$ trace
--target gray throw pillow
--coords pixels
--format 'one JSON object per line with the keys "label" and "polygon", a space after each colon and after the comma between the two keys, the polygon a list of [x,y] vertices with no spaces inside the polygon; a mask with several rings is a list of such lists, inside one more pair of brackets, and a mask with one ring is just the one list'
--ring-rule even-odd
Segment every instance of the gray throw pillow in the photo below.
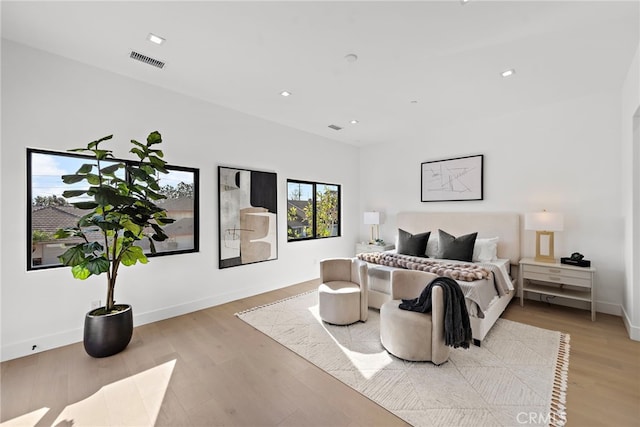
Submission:
{"label": "gray throw pillow", "polygon": [[438,258],[443,259],[458,260],[463,261],[472,262],[473,253],[477,232],[457,237],[449,234],[440,229],[439,230],[439,253]]}
{"label": "gray throw pillow", "polygon": [[414,235],[401,229],[398,229],[398,244],[397,253],[402,254],[421,257],[426,257],[426,247],[431,232],[427,232]]}

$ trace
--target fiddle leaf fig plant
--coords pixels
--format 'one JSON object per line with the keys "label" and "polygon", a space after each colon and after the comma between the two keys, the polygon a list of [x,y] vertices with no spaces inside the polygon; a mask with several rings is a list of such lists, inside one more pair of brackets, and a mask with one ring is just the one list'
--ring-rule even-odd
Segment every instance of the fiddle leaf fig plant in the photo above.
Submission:
{"label": "fiddle leaf fig plant", "polygon": [[[70,267],[74,278],[83,280],[93,275],[106,274],[107,292],[104,314],[116,311],[114,292],[120,265],[131,266],[139,263],[146,264],[148,260],[141,247],[134,244],[144,239],[148,239],[151,252],[156,253],[154,241],[165,241],[168,237],[161,227],[175,221],[167,217],[167,211],[154,202],[166,198],[161,192],[158,175],[168,173],[163,153],[157,146],[162,143],[161,134],[156,131],[149,134],[145,144],[131,139],[132,147],[129,151],[139,157],[136,162],[116,161],[111,150],[102,149],[100,145],[113,138],[113,134],[89,143],[85,148],[72,149],[67,151],[89,154],[93,159],[79,168],[76,173],[62,176],[63,183],[71,185],[85,182],[88,186],[82,189],[71,189],[63,192],[63,198],[81,197],[80,201],[70,203],[75,207],[87,211],[77,222],[76,226],[58,229],[54,236],[59,239],[73,237],[80,238],[81,242],[67,249],[59,258],[62,264]],[[97,240],[88,236],[96,233],[101,237]]]}

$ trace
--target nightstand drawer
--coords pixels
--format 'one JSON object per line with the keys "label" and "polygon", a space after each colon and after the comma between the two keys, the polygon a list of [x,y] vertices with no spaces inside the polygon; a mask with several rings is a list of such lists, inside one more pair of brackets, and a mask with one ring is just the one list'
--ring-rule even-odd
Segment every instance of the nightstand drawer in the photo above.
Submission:
{"label": "nightstand drawer", "polygon": [[591,286],[591,279],[572,277],[567,275],[561,274],[555,274],[532,272],[526,272],[526,270],[523,278],[531,280],[536,280],[555,283],[562,284],[577,286],[581,287],[590,288]]}
{"label": "nightstand drawer", "polygon": [[574,278],[578,279],[591,280],[591,271],[582,271],[573,269],[561,268],[557,268],[552,266],[546,267],[534,265],[524,265],[524,273],[530,273],[543,274],[552,276],[557,277],[563,277]]}

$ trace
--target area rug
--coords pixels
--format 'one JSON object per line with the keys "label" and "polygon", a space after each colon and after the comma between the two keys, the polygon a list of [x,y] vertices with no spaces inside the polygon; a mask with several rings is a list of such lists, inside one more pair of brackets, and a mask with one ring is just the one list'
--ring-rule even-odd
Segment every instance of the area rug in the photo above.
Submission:
{"label": "area rug", "polygon": [[367,322],[344,326],[335,326],[324,323],[319,319],[317,290],[235,314],[239,318],[414,426],[518,426],[544,425],[557,426],[566,424],[565,403],[569,354],[569,335],[538,328],[500,318],[479,347],[473,346],[469,349],[452,349],[449,361],[439,366],[426,362],[407,362],[389,355],[379,343],[379,311],[370,309]]}

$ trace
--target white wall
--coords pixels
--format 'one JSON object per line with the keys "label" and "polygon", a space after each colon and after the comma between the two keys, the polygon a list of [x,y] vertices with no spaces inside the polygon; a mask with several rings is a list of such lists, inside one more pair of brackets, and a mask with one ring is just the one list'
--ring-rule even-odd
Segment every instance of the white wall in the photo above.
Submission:
{"label": "white wall", "polygon": [[[361,210],[375,209],[387,213],[387,222],[381,226],[381,236],[388,241],[395,241],[395,214],[400,211],[503,211],[523,213],[545,209],[564,213],[564,231],[556,233],[556,256],[566,256],[576,251],[583,253],[597,270],[597,310],[619,315],[623,290],[625,265],[623,259],[624,222],[621,210],[620,170],[621,166],[620,103],[619,90],[570,100],[495,118],[453,127],[443,127],[430,130],[410,141],[394,141],[361,150],[361,165],[375,165],[371,168],[361,167]],[[484,154],[484,201],[420,203],[420,162],[474,154]],[[525,231],[522,240],[522,256],[533,256],[535,251],[534,231]],[[361,236],[366,236],[367,230],[361,225]]]}
{"label": "white wall", "polygon": [[[105,299],[105,278],[99,277],[82,282],[73,279],[67,268],[26,272],[26,147],[64,151],[112,133],[116,142],[112,147],[119,157],[127,157],[129,139],[144,139],[153,129],[162,132],[165,156],[170,164],[200,168],[200,253],[152,258],[150,264],[121,270],[116,299],[133,305],[136,325],[184,313],[318,277],[318,260],[324,257],[352,255],[359,228],[357,149],[174,93],[11,42],[2,40],[2,117],[1,174],[2,228],[1,257],[2,361],[31,353],[31,345],[38,345],[37,351],[81,340],[84,313],[90,309],[90,301]],[[221,270],[217,269],[217,165],[224,165],[278,172],[279,245],[278,260]],[[343,185],[343,237],[318,241],[287,243],[286,238],[286,178],[313,180]],[[313,161],[301,161],[301,155],[313,153]]]}
{"label": "white wall", "polygon": [[623,319],[631,337],[636,340],[640,340],[640,185],[640,44],[634,57],[622,89],[622,172],[621,185],[623,193],[622,208],[625,215],[625,238],[624,242],[625,254],[624,260],[626,268],[625,285],[623,299]]}

